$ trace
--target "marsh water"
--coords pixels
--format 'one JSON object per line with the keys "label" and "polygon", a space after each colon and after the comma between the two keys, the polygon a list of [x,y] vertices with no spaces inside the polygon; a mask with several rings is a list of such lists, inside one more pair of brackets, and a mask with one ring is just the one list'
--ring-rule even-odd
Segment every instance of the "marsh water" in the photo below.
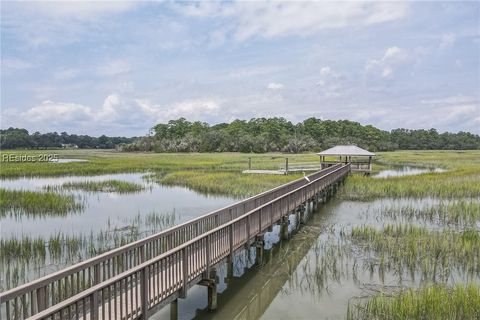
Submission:
{"label": "marsh water", "polygon": [[[385,207],[407,205],[426,206],[436,202],[435,199],[387,199],[366,202],[343,201],[338,199],[332,199],[309,214],[306,224],[297,228],[294,216],[290,216],[290,226],[296,227],[291,231],[291,240],[279,241],[278,226],[270,233],[266,233],[267,261],[264,266],[258,267],[253,264],[255,251],[237,253],[234,262],[234,278],[227,278],[226,266],[220,267],[217,276],[219,294],[217,311],[213,313],[207,311],[207,292],[205,287],[197,286],[190,290],[186,299],[179,299],[179,319],[345,319],[348,305],[351,301],[374,294],[381,290],[397,289],[402,286],[416,286],[423,280],[419,272],[399,274],[392,270],[380,269],[377,264],[366,263],[365,256],[351,242],[342,240],[341,234],[348,234],[352,227],[366,225],[380,227],[390,222],[394,222],[395,218],[382,216],[381,212]],[[154,315],[153,319],[168,319],[170,309],[166,307]],[[471,281],[470,275],[457,273],[453,278],[456,282]],[[416,221],[417,224],[430,225],[429,222]]]}
{"label": "marsh water", "polygon": [[234,202],[234,199],[223,196],[201,194],[183,187],[169,187],[160,185],[145,178],[145,174],[135,173],[92,176],[77,176],[38,178],[23,178],[1,181],[2,187],[8,189],[38,191],[44,191],[47,186],[51,187],[60,186],[65,183],[70,182],[117,180],[130,182],[142,185],[145,189],[141,191],[129,193],[105,192],[93,192],[78,190],[69,190],[61,193],[72,194],[80,202],[84,204],[83,210],[65,216],[41,218],[29,217],[17,217],[13,216],[2,218],[2,237],[27,235],[34,236],[47,236],[54,232],[71,233],[86,233],[97,232],[107,229],[124,229],[129,227],[135,218],[142,217],[152,213],[163,214],[175,214],[175,223],[180,223],[222,207]]}
{"label": "marsh water", "polygon": [[382,178],[399,176],[416,175],[426,173],[439,173],[444,172],[447,170],[440,168],[417,167],[409,166],[395,166],[394,168],[382,170],[372,176],[378,178]]}
{"label": "marsh water", "polygon": [[44,191],[46,187],[54,188],[68,182],[117,180],[135,183],[145,187],[141,191],[129,193],[105,192],[93,192],[78,190],[56,190],[62,194],[73,195],[76,201],[83,205],[83,209],[63,215],[32,215],[5,213],[0,220],[0,231],[2,242],[14,239],[20,241],[40,239],[50,250],[50,242],[56,241],[62,243],[61,253],[52,258],[52,254],[47,254],[42,250],[32,253],[28,260],[2,259],[1,270],[1,287],[5,289],[24,283],[118,246],[154,233],[233,203],[235,199],[223,196],[202,194],[182,187],[167,187],[145,179],[146,175],[137,173],[91,176],[73,176],[6,179],[1,181],[2,188],[13,190]]}
{"label": "marsh water", "polygon": [[[214,314],[207,311],[207,287],[196,286],[189,290],[187,298],[179,300],[179,319],[345,319],[349,303],[378,292],[397,288],[401,286],[415,286],[425,280],[419,272],[380,268],[378,262],[365,255],[361,249],[343,236],[351,231],[352,227],[365,225],[379,227],[398,221],[398,217],[384,214],[385,208],[407,206],[420,208],[439,203],[437,199],[430,198],[418,199],[392,199],[388,198],[365,202],[341,200],[335,197],[308,214],[306,223],[300,226],[294,215],[290,216],[289,230],[291,237],[289,241],[279,241],[278,226],[265,235],[266,263],[262,267],[254,266],[255,252],[253,248],[235,254],[233,278],[227,278],[226,265],[221,266],[217,272],[218,292],[218,309]],[[84,211],[62,217],[32,218],[13,217],[2,218],[2,238],[12,236],[19,237],[23,234],[46,236],[56,232],[75,233],[86,233],[128,229],[133,220],[145,217],[152,212],[174,213],[173,225],[235,202],[233,198],[200,194],[194,191],[179,187],[165,187],[149,181],[141,174],[116,174],[87,177],[23,178],[2,181],[2,188],[32,190],[41,190],[47,185],[59,185],[71,181],[100,180],[114,179],[142,184],[147,188],[141,192],[126,194],[70,191],[85,203]],[[455,272],[448,281],[472,281],[472,275]],[[169,306],[154,314],[152,319],[169,319]],[[412,219],[413,223],[433,229],[439,227],[431,221]],[[400,169],[397,175],[411,174],[412,170]],[[51,272],[56,268],[50,268],[43,273]]]}

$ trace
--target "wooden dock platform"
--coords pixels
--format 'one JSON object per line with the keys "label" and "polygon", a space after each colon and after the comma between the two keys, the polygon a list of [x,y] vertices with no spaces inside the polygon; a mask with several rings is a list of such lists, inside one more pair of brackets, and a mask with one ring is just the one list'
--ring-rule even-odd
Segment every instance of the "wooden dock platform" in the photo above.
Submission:
{"label": "wooden dock platform", "polygon": [[[231,266],[235,252],[254,244],[259,252],[263,252],[263,234],[277,223],[286,221],[289,214],[309,206],[335,189],[337,184],[350,173],[350,164],[338,164],[307,176],[309,180],[302,178],[181,224],[159,233],[123,246],[0,294],[2,319],[147,319],[152,312],[171,302],[177,308],[176,299],[186,297],[188,289],[196,284],[209,282],[211,271],[219,264],[225,262]],[[216,289],[209,288],[209,292],[215,293]]]}

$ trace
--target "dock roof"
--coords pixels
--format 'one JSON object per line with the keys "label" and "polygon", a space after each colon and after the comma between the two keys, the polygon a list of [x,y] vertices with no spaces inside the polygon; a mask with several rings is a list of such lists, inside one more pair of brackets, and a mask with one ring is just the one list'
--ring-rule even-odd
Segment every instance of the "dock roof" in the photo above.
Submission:
{"label": "dock roof", "polygon": [[332,148],[325,150],[321,152],[317,153],[317,155],[324,156],[375,156],[375,154],[373,153],[353,145],[339,145],[341,146],[336,146]]}

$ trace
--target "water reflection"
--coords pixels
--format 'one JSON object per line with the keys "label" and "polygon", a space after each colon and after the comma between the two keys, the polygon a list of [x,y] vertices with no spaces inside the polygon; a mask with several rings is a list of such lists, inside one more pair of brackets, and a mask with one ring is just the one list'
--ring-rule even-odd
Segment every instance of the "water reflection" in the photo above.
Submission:
{"label": "water reflection", "polygon": [[223,207],[236,201],[230,197],[206,195],[180,187],[166,187],[144,179],[143,174],[132,173],[91,176],[73,176],[7,179],[2,180],[2,188],[16,190],[44,191],[46,186],[56,187],[60,190],[61,185],[68,182],[119,180],[139,184],[145,187],[142,191],[133,193],[93,192],[77,190],[59,191],[59,192],[72,195],[84,204],[83,211],[62,216],[37,215],[27,214],[23,215],[7,214],[1,218],[1,238],[2,252],[0,256],[1,278],[0,287],[9,288],[37,278],[110,249],[127,243]]}
{"label": "water reflection", "polygon": [[89,160],[83,159],[75,159],[71,158],[71,159],[66,158],[62,158],[60,159],[53,160],[50,162],[57,163],[64,163],[81,162],[89,162]]}
{"label": "water reflection", "polygon": [[373,175],[372,177],[377,178],[384,178],[388,177],[401,176],[414,175],[426,173],[439,173],[447,171],[445,169],[437,168],[430,168],[406,166],[397,166],[391,169],[383,170]]}
{"label": "water reflection", "polygon": [[[207,309],[207,294],[205,288],[197,286],[185,300],[180,299],[179,316],[183,319],[345,319],[348,303],[381,292],[394,292],[405,286],[417,286],[426,281],[440,281],[446,283],[473,281],[480,281],[478,274],[474,275],[455,270],[445,279],[422,275],[420,266],[398,269],[395,263],[388,263],[373,251],[365,250],[350,238],[352,227],[367,225],[382,229],[386,224],[398,222],[398,217],[383,212],[385,208],[408,206],[422,210],[441,204],[440,199],[426,199],[381,199],[369,202],[342,201],[334,199],[321,206],[317,212],[312,214],[306,225],[294,233],[289,241],[278,241],[279,226],[274,227],[271,233],[265,235],[266,243],[265,248],[271,248],[265,255],[267,262],[261,268],[246,262],[254,261],[255,251],[238,253],[236,258],[237,266],[233,279],[226,279],[226,268],[219,271],[218,280],[220,287],[218,299],[218,310],[211,314]],[[413,224],[426,227],[430,230],[438,230],[445,225],[432,225],[430,220],[416,220],[412,217]],[[169,315],[168,306],[155,315],[154,319],[167,319]],[[296,224],[295,216],[291,216],[289,230]]]}
{"label": "water reflection", "polygon": [[6,217],[1,220],[2,226],[2,237],[18,236],[25,234],[32,236],[47,236],[53,233],[84,234],[96,233],[107,228],[121,228],[126,226],[126,222],[138,215],[144,217],[153,212],[164,213],[176,212],[179,217],[178,223],[186,221],[234,202],[232,198],[224,196],[200,194],[194,191],[181,187],[166,187],[143,179],[143,174],[138,173],[116,174],[93,176],[65,176],[61,177],[23,178],[2,180],[2,188],[20,190],[43,191],[45,186],[59,186],[69,182],[117,180],[131,182],[145,186],[144,191],[126,194],[113,192],[105,192],[95,193],[78,190],[72,190],[65,193],[73,195],[86,204],[82,213],[63,217],[47,217],[37,218],[29,216],[25,218]]}

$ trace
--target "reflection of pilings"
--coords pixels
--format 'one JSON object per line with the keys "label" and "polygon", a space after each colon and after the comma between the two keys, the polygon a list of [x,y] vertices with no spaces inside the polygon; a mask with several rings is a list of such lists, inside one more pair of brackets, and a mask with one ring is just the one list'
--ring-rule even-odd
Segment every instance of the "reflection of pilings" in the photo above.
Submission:
{"label": "reflection of pilings", "polygon": [[297,208],[299,215],[299,224],[301,225],[305,223],[305,219],[306,211],[308,207],[304,204],[300,205],[298,209]]}
{"label": "reflection of pilings", "polygon": [[289,223],[289,217],[287,216],[283,217],[282,217],[280,225],[280,235],[279,233],[280,240],[287,240],[289,237],[288,229]]}
{"label": "reflection of pilings", "polygon": [[178,299],[174,299],[170,304],[170,320],[177,320],[178,318]]}
{"label": "reflection of pilings", "polygon": [[[253,243],[249,242],[245,245],[246,255],[250,256],[250,243],[255,249],[255,265],[259,266],[268,265],[266,272],[268,275],[271,270],[275,270],[272,276],[264,282],[260,293],[256,294],[251,301],[247,302],[243,310],[234,311],[238,306],[233,307],[232,316],[249,319],[254,318],[259,318],[263,313],[277,294],[290,275],[295,271],[303,257],[308,252],[309,248],[316,238],[315,236],[309,241],[304,240],[295,245],[304,249],[300,252],[293,244],[293,252],[279,261],[275,261],[274,247],[268,251],[268,255],[265,257],[265,243],[264,234],[259,234],[254,239]],[[339,183],[334,183],[306,200],[295,209],[291,214],[294,214],[296,218],[296,228],[306,224],[306,220],[313,216],[313,212],[318,209],[318,202],[325,202],[336,193]],[[203,279],[200,284],[208,287],[208,305],[207,310],[210,312],[217,310],[217,286],[213,275],[208,279]],[[231,254],[226,258],[228,287],[235,291],[235,286],[238,286],[237,281],[233,276],[233,255]],[[279,241],[290,239],[290,235],[288,230],[290,213],[280,218]],[[229,300],[224,302],[221,294],[219,297],[222,305],[221,312],[224,313],[230,308],[222,306],[224,303],[228,305]],[[268,227],[266,231],[272,233],[274,222],[272,220],[273,224]],[[252,308],[255,314],[251,315],[249,309]],[[249,271],[246,267],[245,271],[248,275]],[[277,278],[281,278],[281,283],[279,283]],[[247,230],[250,227],[247,223]],[[282,271],[280,268],[287,269]],[[259,304],[254,306],[255,302]]]}
{"label": "reflection of pilings", "polygon": [[207,286],[208,298],[208,304],[207,308],[209,312],[214,312],[217,308],[217,283],[216,279],[217,275],[216,269],[212,269],[210,273],[209,278],[204,279],[198,284],[201,285]]}
{"label": "reflection of pilings", "polygon": [[[216,312],[214,319],[259,319],[264,313],[285,284],[289,280],[291,276],[317,239],[321,231],[321,228],[311,228],[308,233],[308,237],[301,236],[297,238],[293,236],[290,241],[283,243],[282,248],[276,247],[278,250],[273,249],[273,257],[269,260],[264,258],[264,262],[267,269],[263,268],[258,272],[259,269],[255,268],[249,270],[240,278],[234,278],[232,283],[228,287],[225,292],[218,296],[218,303],[220,307]],[[197,312],[197,317],[201,319],[212,319],[212,314],[205,311]],[[315,218],[312,218],[313,224],[316,225]],[[284,255],[285,252],[289,252],[287,256]]]}
{"label": "reflection of pilings", "polygon": [[262,265],[264,260],[264,247],[265,243],[264,240],[264,236],[262,233],[261,235],[257,235],[255,240],[256,252],[256,259],[255,264],[258,265]]}

